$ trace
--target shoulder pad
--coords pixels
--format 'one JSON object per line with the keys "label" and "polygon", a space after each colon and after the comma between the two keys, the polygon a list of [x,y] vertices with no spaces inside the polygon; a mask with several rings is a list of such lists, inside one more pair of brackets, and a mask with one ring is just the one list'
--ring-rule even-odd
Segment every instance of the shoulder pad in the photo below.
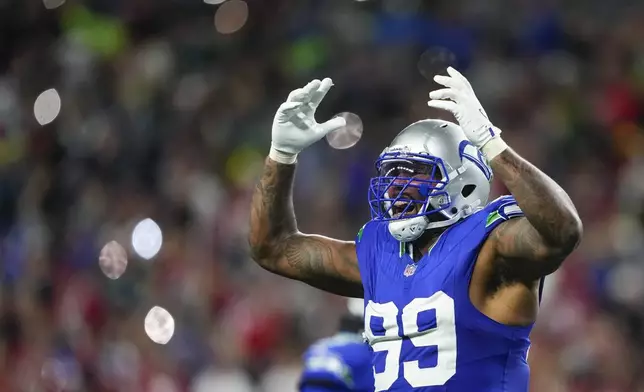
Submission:
{"label": "shoulder pad", "polygon": [[525,216],[524,215],[521,209],[518,205],[514,197],[509,195],[505,195],[498,198],[491,202],[484,210],[487,214],[486,219],[486,228],[497,224],[501,221],[506,221],[513,218]]}

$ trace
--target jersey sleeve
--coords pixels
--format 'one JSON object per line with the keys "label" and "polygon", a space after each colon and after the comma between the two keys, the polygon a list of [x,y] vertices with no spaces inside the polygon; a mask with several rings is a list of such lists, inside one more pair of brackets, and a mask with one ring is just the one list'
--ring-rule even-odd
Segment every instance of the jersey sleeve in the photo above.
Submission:
{"label": "jersey sleeve", "polygon": [[524,217],[523,212],[517,203],[514,197],[510,195],[505,196],[502,196],[489,203],[484,210],[485,216],[485,231],[488,233],[495,229],[499,225],[504,222],[514,218]]}
{"label": "jersey sleeve", "polygon": [[305,359],[303,372],[300,380],[299,387],[300,392],[306,392],[330,390],[337,391],[348,391],[352,390],[354,382],[350,366],[344,361],[342,357],[331,351],[326,350],[310,353]]}
{"label": "jersey sleeve", "polygon": [[357,258],[364,290],[365,300],[371,298],[374,278],[376,258],[378,250],[378,226],[373,222],[368,222],[359,230],[355,238]]}
{"label": "jersey sleeve", "polygon": [[367,223],[361,227],[356,236],[355,239],[357,256],[359,260],[366,260],[371,256],[370,247],[366,244],[370,242],[371,233],[371,229],[369,223]]}

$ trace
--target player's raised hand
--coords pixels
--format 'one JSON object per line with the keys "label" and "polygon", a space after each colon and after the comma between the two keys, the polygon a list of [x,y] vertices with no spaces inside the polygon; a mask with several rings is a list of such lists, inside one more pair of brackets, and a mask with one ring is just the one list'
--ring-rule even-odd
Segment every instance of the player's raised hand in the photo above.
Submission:
{"label": "player's raised hand", "polygon": [[274,118],[272,129],[272,143],[269,157],[274,161],[285,164],[290,164],[294,163],[299,152],[321,139],[329,133],[346,125],[346,120],[340,116],[320,124],[315,119],[315,112],[320,103],[333,85],[331,78],[326,78],[321,81],[316,79],[310,82],[305,86],[292,91],[285,102],[280,106]]}
{"label": "player's raised hand", "polygon": [[447,67],[448,76],[436,75],[433,80],[446,88],[433,91],[429,94],[430,100],[428,106],[446,110],[452,113],[471,142],[484,153],[489,161],[508,147],[500,138],[501,130],[493,126],[486,113],[476,96],[468,80],[459,72],[451,67]]}

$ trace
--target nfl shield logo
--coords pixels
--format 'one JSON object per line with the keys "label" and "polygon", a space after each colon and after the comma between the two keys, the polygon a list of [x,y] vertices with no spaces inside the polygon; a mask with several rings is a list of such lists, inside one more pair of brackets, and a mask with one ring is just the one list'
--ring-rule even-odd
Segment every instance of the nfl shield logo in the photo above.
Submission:
{"label": "nfl shield logo", "polygon": [[411,276],[415,273],[416,269],[416,265],[414,264],[408,264],[405,269],[404,272],[404,276],[407,277]]}

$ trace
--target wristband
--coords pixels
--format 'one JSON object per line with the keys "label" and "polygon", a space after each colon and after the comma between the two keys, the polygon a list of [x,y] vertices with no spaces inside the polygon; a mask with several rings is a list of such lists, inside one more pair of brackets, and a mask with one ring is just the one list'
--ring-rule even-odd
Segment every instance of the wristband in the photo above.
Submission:
{"label": "wristband", "polygon": [[499,136],[496,137],[491,139],[481,147],[481,151],[489,161],[490,161],[509,147]]}
{"label": "wristband", "polygon": [[274,161],[283,164],[288,164],[286,165],[294,164],[297,158],[297,154],[293,154],[284,152],[277,150],[272,144],[269,153],[269,158]]}

